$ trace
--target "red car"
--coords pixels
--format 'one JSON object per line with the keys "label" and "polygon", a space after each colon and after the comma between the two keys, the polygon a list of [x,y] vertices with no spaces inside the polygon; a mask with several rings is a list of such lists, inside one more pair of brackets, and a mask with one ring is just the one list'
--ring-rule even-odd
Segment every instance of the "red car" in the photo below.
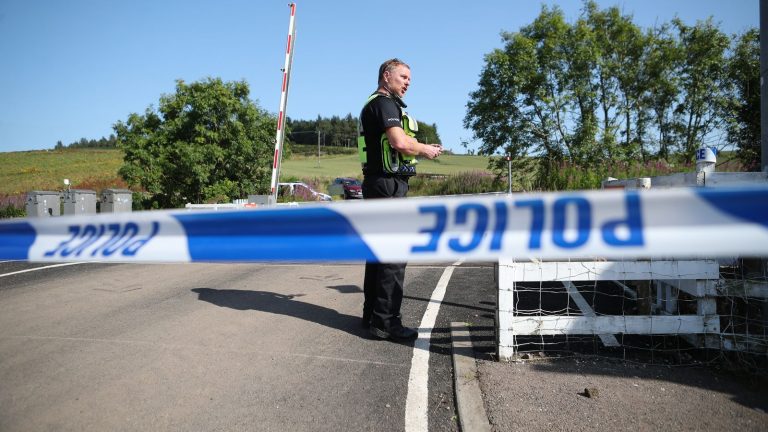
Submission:
{"label": "red car", "polygon": [[331,195],[343,195],[345,199],[360,199],[363,197],[362,192],[362,185],[359,180],[352,178],[336,178],[330,186],[328,190]]}

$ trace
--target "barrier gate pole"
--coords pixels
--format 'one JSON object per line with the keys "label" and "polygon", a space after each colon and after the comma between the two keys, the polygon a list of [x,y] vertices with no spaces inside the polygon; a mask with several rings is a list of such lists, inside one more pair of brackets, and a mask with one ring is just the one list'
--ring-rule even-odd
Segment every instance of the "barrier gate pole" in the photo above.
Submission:
{"label": "barrier gate pole", "polygon": [[281,95],[279,112],[277,122],[277,128],[275,144],[273,166],[271,184],[271,194],[273,198],[273,203],[277,203],[277,198],[280,166],[282,158],[282,149],[285,136],[284,129],[286,118],[286,110],[291,68],[295,43],[295,11],[296,7],[295,3],[290,3],[290,17],[285,60],[282,83]]}

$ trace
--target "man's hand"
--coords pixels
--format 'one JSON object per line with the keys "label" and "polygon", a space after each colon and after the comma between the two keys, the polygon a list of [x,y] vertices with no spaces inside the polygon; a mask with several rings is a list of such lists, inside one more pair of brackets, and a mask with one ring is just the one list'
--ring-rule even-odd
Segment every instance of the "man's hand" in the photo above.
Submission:
{"label": "man's hand", "polygon": [[394,126],[386,129],[386,134],[391,146],[397,151],[403,154],[421,156],[431,159],[438,157],[442,153],[443,149],[440,144],[424,144],[419,142],[414,138],[407,135],[401,127]]}
{"label": "man's hand", "polygon": [[437,158],[441,154],[443,150],[441,145],[437,144],[422,144],[421,155],[429,159],[433,159]]}

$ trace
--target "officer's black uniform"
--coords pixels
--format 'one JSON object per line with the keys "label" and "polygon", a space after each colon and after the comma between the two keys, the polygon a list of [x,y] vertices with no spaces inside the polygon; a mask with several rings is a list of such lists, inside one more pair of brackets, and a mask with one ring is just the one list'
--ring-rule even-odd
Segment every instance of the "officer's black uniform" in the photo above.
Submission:
{"label": "officer's black uniform", "polygon": [[[367,103],[361,112],[360,121],[365,141],[365,150],[367,154],[367,160],[363,167],[364,178],[362,188],[364,199],[393,198],[405,197],[408,191],[408,178],[416,171],[392,173],[385,172],[382,156],[382,136],[388,128],[396,126],[401,128],[402,102],[388,96],[380,96]],[[403,295],[403,285],[406,263],[366,263],[364,285],[365,300],[362,325],[367,326],[370,318],[371,333],[381,337],[386,333],[397,339],[403,328],[400,317],[400,311]]]}

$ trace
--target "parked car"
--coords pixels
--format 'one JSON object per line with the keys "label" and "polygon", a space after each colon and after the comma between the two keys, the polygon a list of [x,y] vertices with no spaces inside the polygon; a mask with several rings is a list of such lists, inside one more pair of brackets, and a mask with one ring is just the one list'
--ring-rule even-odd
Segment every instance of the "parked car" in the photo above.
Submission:
{"label": "parked car", "polygon": [[344,199],[359,199],[363,198],[362,191],[362,185],[360,181],[354,178],[336,178],[329,187],[329,193],[332,195],[337,195],[342,196],[343,194]]}
{"label": "parked car", "polygon": [[330,195],[315,191],[315,190],[305,183],[301,182],[287,182],[283,183],[278,183],[278,194],[284,197],[289,196],[293,196],[305,201],[332,201],[332,197]]}

